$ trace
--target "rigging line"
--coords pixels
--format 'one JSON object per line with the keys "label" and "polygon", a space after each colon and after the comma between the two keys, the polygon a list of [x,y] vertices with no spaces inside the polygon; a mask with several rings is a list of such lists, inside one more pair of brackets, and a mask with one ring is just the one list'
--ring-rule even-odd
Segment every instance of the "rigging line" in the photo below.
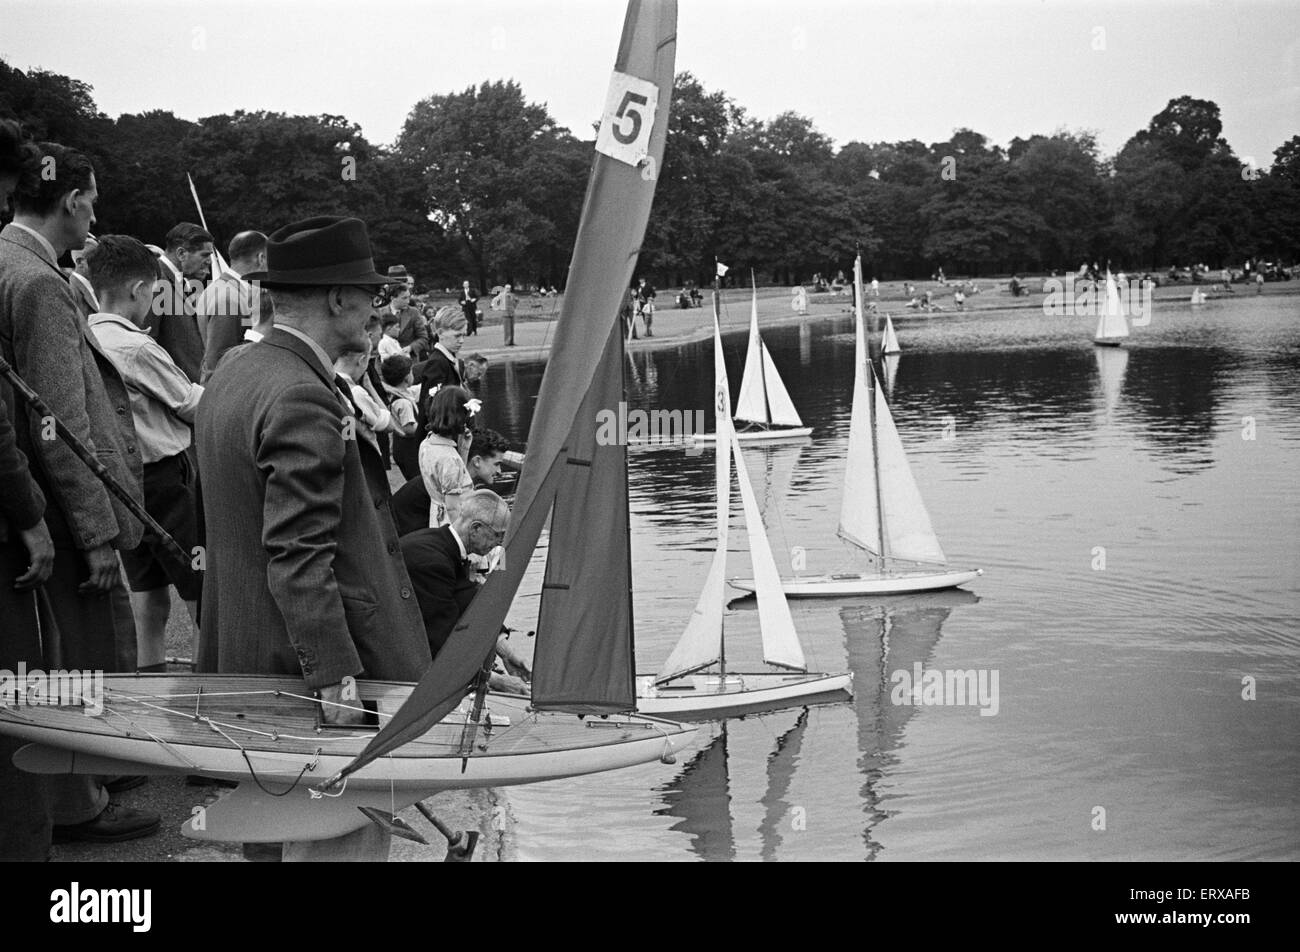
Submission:
{"label": "rigging line", "polygon": [[218,692],[203,691],[201,687],[199,692],[188,692],[177,694],[166,694],[136,693],[120,689],[110,689],[105,690],[107,694],[120,695],[127,700],[140,700],[148,698],[162,700],[176,700],[197,697],[209,698],[224,697],[241,697],[263,695],[273,695],[283,693],[275,690],[258,691]]}
{"label": "rigging line", "polygon": [[[346,704],[339,702],[327,701],[322,698],[315,698],[307,696],[298,695],[287,692],[279,692],[281,696],[288,697],[316,704],[323,706],[327,705],[354,710],[358,710],[355,705]],[[370,711],[368,708],[366,712],[374,714],[378,717],[386,717],[391,718],[394,714],[377,710]]]}
{"label": "rigging line", "polygon": [[648,724],[661,733],[663,737],[668,754],[675,754],[677,749],[674,745],[671,737],[666,730],[657,720],[648,719]]}
{"label": "rigging line", "polygon": [[209,719],[203,719],[211,729],[217,733],[238,749],[248,767],[249,773],[254,782],[261,791],[271,797],[285,797],[295,789],[307,771],[315,768],[319,763],[321,749],[317,750],[315,758],[304,766],[288,788],[278,793],[271,790],[263,784],[257,773],[245,748],[223,731],[213,722]]}
{"label": "rigging line", "polygon": [[174,757],[185,766],[194,770],[198,770],[198,765],[184,755],[169,743],[151,732],[147,729],[140,726],[125,715],[110,708],[106,708],[106,712],[121,718],[127,722],[131,727],[147,736]]}
{"label": "rigging line", "polygon": [[307,788],[311,799],[318,799],[324,797],[331,798],[335,798],[343,796],[351,776],[345,776],[337,793],[331,793],[314,788]]}
{"label": "rigging line", "polygon": [[[298,735],[282,733],[277,731],[267,732],[243,725],[216,721],[209,717],[195,717],[191,714],[142,701],[141,705],[166,714],[200,722],[209,725],[217,725],[233,731],[240,731],[276,740],[284,739],[288,740],[317,741],[322,739],[312,735]],[[342,741],[355,739],[355,735],[345,735],[327,739],[331,740]]]}

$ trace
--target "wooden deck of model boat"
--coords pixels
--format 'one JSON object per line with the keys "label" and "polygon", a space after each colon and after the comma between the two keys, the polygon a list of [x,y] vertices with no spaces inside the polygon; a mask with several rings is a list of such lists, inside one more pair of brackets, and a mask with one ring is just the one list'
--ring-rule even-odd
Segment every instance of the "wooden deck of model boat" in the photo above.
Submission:
{"label": "wooden deck of model boat", "polygon": [[[275,677],[204,675],[122,675],[104,677],[103,711],[97,715],[84,705],[0,708],[0,732],[76,754],[135,764],[138,772],[186,772],[227,779],[285,783],[305,777],[322,782],[351,761],[375,735],[380,721],[397,710],[412,690],[412,684],[358,681],[359,700],[377,710],[376,726],[337,727],[320,724],[319,706],[301,680]],[[431,790],[521,783],[599,771],[657,759],[689,742],[692,731],[670,723],[634,716],[576,718],[571,715],[532,711],[529,698],[490,694],[484,719],[473,731],[469,758],[462,757],[469,702],[424,734],[348,778],[354,786],[406,785]]]}

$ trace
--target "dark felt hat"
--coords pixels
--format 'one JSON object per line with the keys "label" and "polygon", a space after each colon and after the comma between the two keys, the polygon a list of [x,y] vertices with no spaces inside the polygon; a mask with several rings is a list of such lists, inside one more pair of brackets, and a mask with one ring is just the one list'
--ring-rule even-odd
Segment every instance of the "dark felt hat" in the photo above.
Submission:
{"label": "dark felt hat", "polygon": [[246,275],[245,280],[285,286],[386,285],[395,283],[395,279],[378,274],[374,265],[366,224],[359,219],[334,216],[318,216],[285,226],[269,236],[266,250],[267,270]]}

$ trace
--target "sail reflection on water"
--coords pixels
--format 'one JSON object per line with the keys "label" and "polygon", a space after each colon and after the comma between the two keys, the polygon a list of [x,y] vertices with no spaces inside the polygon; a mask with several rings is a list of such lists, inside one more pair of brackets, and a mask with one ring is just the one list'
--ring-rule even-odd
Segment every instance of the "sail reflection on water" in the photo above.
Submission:
{"label": "sail reflection on water", "polygon": [[[733,802],[738,795],[751,804],[755,802],[745,793],[757,786],[750,771],[741,770],[739,776],[732,776],[728,744],[734,739],[725,721],[719,725],[718,732],[660,792],[667,805],[655,814],[679,818],[670,830],[689,836],[689,850],[703,861],[728,861],[737,859],[740,852],[752,857],[756,844],[762,860],[777,860],[784,841],[782,830],[789,830],[794,805],[789,801],[791,786],[795,779],[809,719],[808,707],[794,712],[783,712],[765,718],[765,723],[783,722],[793,715],[795,721],[774,739],[765,760],[765,785],[757,803],[763,810],[757,828],[758,844],[743,839],[737,843],[735,812]],[[743,751],[752,758],[755,751],[742,742]]]}
{"label": "sail reflection on water", "polygon": [[787,799],[799,761],[809,717],[809,708],[804,708],[799,711],[795,724],[777,738],[775,748],[767,758],[767,788],[761,802],[764,808],[764,815],[759,827],[761,858],[765,861],[777,859],[777,849],[784,842],[780,830],[788,825],[793,806]]}
{"label": "sail reflection on water", "polygon": [[1096,360],[1099,379],[1102,392],[1105,422],[1112,422],[1120,401],[1130,352],[1123,348],[1093,348]]}
{"label": "sail reflection on water", "polygon": [[730,779],[728,771],[727,724],[722,721],[719,731],[712,741],[698,751],[673,780],[660,789],[667,806],[655,811],[656,815],[675,817],[679,820],[669,829],[690,836],[689,849],[704,861],[732,861],[737,856],[731,811]]}
{"label": "sail reflection on water", "polygon": [[909,704],[893,704],[891,675],[898,670],[910,671],[915,663],[926,665],[934,654],[944,624],[955,607],[978,603],[978,596],[966,590],[952,589],[906,597],[859,599],[839,609],[850,669],[854,675],[854,701],[858,727],[858,769],[862,778],[860,794],[866,822],[862,833],[867,859],[875,859],[883,847],[873,836],[874,828],[890,814],[882,805],[877,787],[882,777],[896,762],[895,752],[903,746],[903,732],[917,708]]}

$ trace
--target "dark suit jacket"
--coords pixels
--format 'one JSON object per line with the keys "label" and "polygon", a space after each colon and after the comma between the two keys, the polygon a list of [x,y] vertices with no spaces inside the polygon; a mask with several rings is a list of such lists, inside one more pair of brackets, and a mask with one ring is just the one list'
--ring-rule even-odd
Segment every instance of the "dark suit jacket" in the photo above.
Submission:
{"label": "dark suit jacket", "polygon": [[[64,275],[42,245],[26,231],[11,224],[0,231],[0,350],[16,371],[47,403],[54,416],[93,451],[101,463],[137,500],[141,499],[142,468],[126,386],[78,311],[75,296]],[[45,516],[56,545],[86,550],[107,542],[122,550],[136,547],[144,528],[60,438],[49,439],[46,422],[24,405],[20,413],[9,386],[1,387],[15,425],[17,444],[31,463],[30,469],[49,503]]]}
{"label": "dark suit jacket", "polygon": [[208,542],[201,631],[200,670],[301,675],[312,688],[335,684],[345,676],[411,681],[420,679],[432,659],[389,509],[387,484],[378,455],[365,439],[345,439],[347,411],[331,377],[306,342],[277,327],[259,344],[229,350],[211,378],[195,422]]}
{"label": "dark suit jacket", "polygon": [[[411,347],[411,353],[417,357],[428,352],[432,345],[432,336],[426,319],[420,309],[408,305],[397,313],[399,324],[398,343],[404,347]],[[386,308],[390,313],[392,308]]]}
{"label": "dark suit jacket", "polygon": [[151,330],[158,343],[165,349],[179,368],[194,382],[200,382],[204,355],[204,342],[197,326],[194,289],[187,286],[183,276],[178,280],[172,267],[160,260],[159,266],[166,283],[163,292],[155,295],[155,305],[151,318]]}
{"label": "dark suit jacket", "polygon": [[434,348],[428,360],[422,363],[419,377],[420,385],[417,406],[418,417],[422,429],[427,420],[429,392],[441,385],[463,386],[458,359],[454,363],[442,351]]}
{"label": "dark suit jacket", "polygon": [[404,536],[417,530],[429,527],[431,499],[424,483],[422,475],[416,474],[393,494],[391,502],[392,514],[399,536]]}
{"label": "dark suit jacket", "polygon": [[446,641],[455,625],[476,594],[479,586],[473,581],[449,526],[424,528],[402,537],[400,541],[403,556],[415,589],[430,647],[435,656]]}

